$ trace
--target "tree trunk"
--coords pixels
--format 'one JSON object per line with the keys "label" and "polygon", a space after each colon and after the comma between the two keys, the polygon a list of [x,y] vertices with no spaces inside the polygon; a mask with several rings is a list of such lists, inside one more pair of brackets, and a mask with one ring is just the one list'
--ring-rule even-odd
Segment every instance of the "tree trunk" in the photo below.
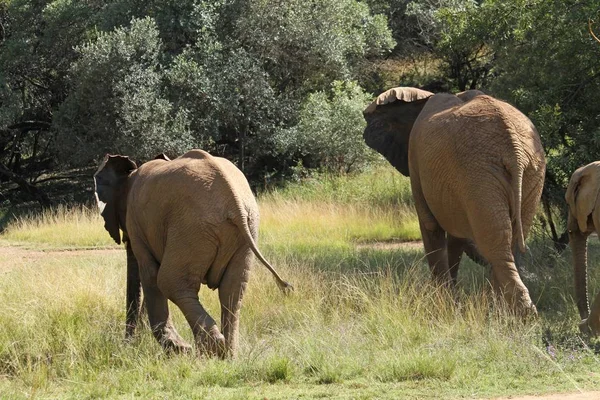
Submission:
{"label": "tree trunk", "polygon": [[238,164],[239,164],[239,168],[244,174],[245,172],[245,143],[247,127],[245,127],[240,131],[239,135],[240,139],[240,148]]}

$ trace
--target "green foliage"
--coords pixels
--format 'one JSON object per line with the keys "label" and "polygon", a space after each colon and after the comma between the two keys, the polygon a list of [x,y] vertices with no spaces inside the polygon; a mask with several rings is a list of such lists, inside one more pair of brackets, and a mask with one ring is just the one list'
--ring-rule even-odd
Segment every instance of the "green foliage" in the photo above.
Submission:
{"label": "green foliage", "polygon": [[[301,1],[220,0],[151,1],[115,0],[98,3],[67,0],[15,0],[1,5],[2,33],[0,60],[0,130],[21,121],[34,120],[51,124],[53,135],[41,136],[41,147],[50,149],[52,158],[64,165],[81,166],[107,153],[126,153],[142,161],[160,150],[175,156],[192,147],[201,147],[234,160],[251,178],[284,173],[297,162],[293,154],[281,154],[273,137],[280,131],[297,125],[299,111],[309,95],[330,86],[337,79],[355,79],[365,60],[386,54],[394,45],[384,16],[372,14],[365,3],[355,0],[325,0],[308,7]],[[12,132],[6,129],[0,138],[0,152],[10,144]],[[13,151],[5,154],[8,159],[15,158]],[[16,148],[27,140],[18,138]]]}
{"label": "green foliage", "polygon": [[498,77],[491,87],[493,91],[508,99],[530,116],[540,133],[546,152],[548,164],[546,185],[547,193],[557,205],[562,206],[565,187],[572,172],[580,166],[600,158],[600,133],[598,126],[600,111],[600,78],[597,61],[600,55],[600,43],[593,40],[588,30],[588,19],[597,20],[600,2],[589,0],[556,2],[536,1],[525,2],[527,7],[517,8],[522,2],[514,2],[513,8],[520,11],[511,26],[509,40],[500,41],[496,44]]}
{"label": "green foliage", "polygon": [[277,89],[287,92],[291,90],[319,90],[327,86],[335,79],[346,79],[352,76],[361,60],[387,52],[393,47],[394,43],[382,16],[372,16],[368,7],[365,3],[352,0],[325,0],[314,2],[309,6],[302,0],[277,1],[264,0],[244,2],[243,13],[238,23],[231,27],[240,44],[254,54],[259,54],[270,77],[275,80]]}
{"label": "green foliage", "polygon": [[276,139],[283,150],[301,155],[307,165],[320,166],[328,171],[347,172],[362,168],[378,156],[365,145],[362,136],[364,128],[366,124],[362,116],[362,111],[371,100],[371,96],[367,94],[354,82],[335,81],[329,92],[317,92],[308,96],[300,111],[298,125],[290,129],[281,132]]}
{"label": "green foliage", "polygon": [[120,28],[110,33],[99,33],[97,40],[77,48],[80,57],[71,69],[73,89],[57,113],[55,128],[57,132],[57,150],[68,162],[81,163],[97,158],[99,153],[108,152],[133,155],[137,157],[149,158],[162,151],[180,153],[193,145],[187,127],[186,112],[175,113],[171,104],[163,95],[162,76],[159,66],[159,59],[162,45],[154,21],[147,18],[142,20],[133,20],[130,28]]}
{"label": "green foliage", "polygon": [[457,1],[441,8],[436,11],[437,24],[440,28],[438,39],[435,44],[435,52],[443,61],[446,65],[446,77],[453,80],[458,90],[475,89],[484,85],[491,68],[491,62],[493,53],[488,46],[489,26],[490,28],[489,14],[486,9],[486,3],[479,4],[475,0]]}

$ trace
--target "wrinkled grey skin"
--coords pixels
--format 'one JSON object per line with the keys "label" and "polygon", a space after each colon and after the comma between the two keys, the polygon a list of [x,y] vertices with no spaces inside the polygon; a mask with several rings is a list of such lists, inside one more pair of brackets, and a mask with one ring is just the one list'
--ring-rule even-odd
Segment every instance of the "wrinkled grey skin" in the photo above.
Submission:
{"label": "wrinkled grey skin", "polygon": [[[283,281],[261,254],[256,245],[259,218],[257,204],[244,175],[228,160],[212,156],[202,150],[193,150],[172,161],[162,154],[138,168],[131,160],[122,156],[107,156],[95,174],[96,194],[108,232],[117,243],[121,242],[121,230],[127,251],[127,296],[126,337],[134,333],[140,310],[140,282],[142,287],[151,328],[157,341],[167,350],[179,352],[190,348],[179,335],[171,322],[167,300],[171,300],[181,309],[193,332],[200,351],[209,355],[225,356],[234,355],[237,346],[240,308],[254,254],[273,273],[280,288],[286,292],[292,286]],[[221,330],[199,302],[198,294],[201,284],[218,290],[221,307]]]}
{"label": "wrinkled grey skin", "polygon": [[412,190],[428,262],[436,281],[451,286],[456,282],[459,263],[463,252],[488,261],[492,268],[492,285],[497,293],[501,294],[513,309],[523,314],[536,314],[536,310],[516,268],[514,253],[525,252],[525,240],[531,225],[541,195],[545,171],[545,159],[539,136],[531,121],[512,106],[477,91],[467,91],[457,95],[432,93],[413,88],[394,88],[380,95],[363,113],[367,123],[364,133],[366,143],[384,156],[399,172],[410,177]]}

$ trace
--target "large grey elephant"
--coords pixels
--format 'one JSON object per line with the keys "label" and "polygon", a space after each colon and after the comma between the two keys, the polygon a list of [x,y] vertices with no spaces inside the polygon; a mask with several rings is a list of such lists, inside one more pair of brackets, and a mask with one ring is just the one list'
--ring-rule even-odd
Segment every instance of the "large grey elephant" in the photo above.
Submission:
{"label": "large grey elephant", "polygon": [[536,309],[515,265],[515,254],[525,251],[525,243],[541,194],[545,172],[545,158],[538,133],[529,119],[516,109],[508,104],[477,91],[469,91],[458,94],[436,94],[410,87],[397,87],[383,93],[363,111],[367,124],[364,133],[366,143],[381,154],[402,174],[410,177],[412,190],[427,258],[435,279],[450,285],[455,282],[462,252],[479,254],[492,266],[492,284],[495,290],[503,296],[515,311],[536,314]]}
{"label": "large grey elephant", "polygon": [[[259,217],[257,204],[244,175],[228,160],[212,156],[201,150],[193,150],[172,161],[162,155],[139,167],[127,157],[107,155],[94,175],[97,199],[108,233],[120,245],[122,229],[127,255],[127,296],[126,337],[134,333],[140,309],[140,279],[151,327],[157,341],[167,350],[186,351],[190,348],[179,335],[171,323],[167,300],[171,300],[181,309],[193,332],[200,351],[208,354],[221,356],[234,355],[236,350],[241,302],[248,281],[250,267],[254,254],[272,272],[282,290],[292,289],[289,284],[283,281],[262,255],[256,245]],[[218,290],[221,307],[221,333],[216,323],[200,304],[198,294],[201,284]]]}
{"label": "large grey elephant", "polygon": [[587,240],[589,235],[600,228],[600,162],[596,161],[578,169],[572,174],[565,196],[569,211],[567,226],[569,234],[569,242],[572,252],[575,280],[576,300],[579,313],[582,320],[580,327],[584,332],[588,332],[594,335],[600,335],[600,292],[592,304],[591,312],[589,307],[587,281]]}

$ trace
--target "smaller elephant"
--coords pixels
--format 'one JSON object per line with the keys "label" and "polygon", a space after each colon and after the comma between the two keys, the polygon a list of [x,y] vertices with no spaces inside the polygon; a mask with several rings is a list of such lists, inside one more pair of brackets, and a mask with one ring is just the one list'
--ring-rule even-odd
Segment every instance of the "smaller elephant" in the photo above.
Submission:
{"label": "smaller elephant", "polygon": [[599,232],[600,226],[600,160],[581,167],[574,172],[569,182],[565,196],[569,209],[568,223],[569,243],[572,252],[577,306],[581,319],[580,327],[583,332],[591,334],[595,336],[600,335],[600,292],[595,299],[590,310],[588,298],[587,277],[587,240],[589,235],[594,232]]}
{"label": "smaller elephant", "polygon": [[[244,174],[226,159],[215,157],[201,150],[193,150],[174,160],[161,155],[139,167],[127,157],[107,155],[94,176],[96,196],[108,232],[117,243],[125,242],[127,253],[127,271],[126,336],[131,336],[134,332],[140,312],[140,282],[151,327],[156,340],[167,350],[186,351],[190,348],[177,333],[170,319],[167,299],[172,301],[181,309],[194,334],[195,339],[201,352],[222,357],[235,354],[242,297],[246,287],[254,254],[269,269],[284,292],[293,288],[290,284],[282,280],[258,249],[256,244],[259,220],[258,207]],[[201,284],[218,290],[221,307],[221,333],[216,323],[200,304],[198,295]]]}

